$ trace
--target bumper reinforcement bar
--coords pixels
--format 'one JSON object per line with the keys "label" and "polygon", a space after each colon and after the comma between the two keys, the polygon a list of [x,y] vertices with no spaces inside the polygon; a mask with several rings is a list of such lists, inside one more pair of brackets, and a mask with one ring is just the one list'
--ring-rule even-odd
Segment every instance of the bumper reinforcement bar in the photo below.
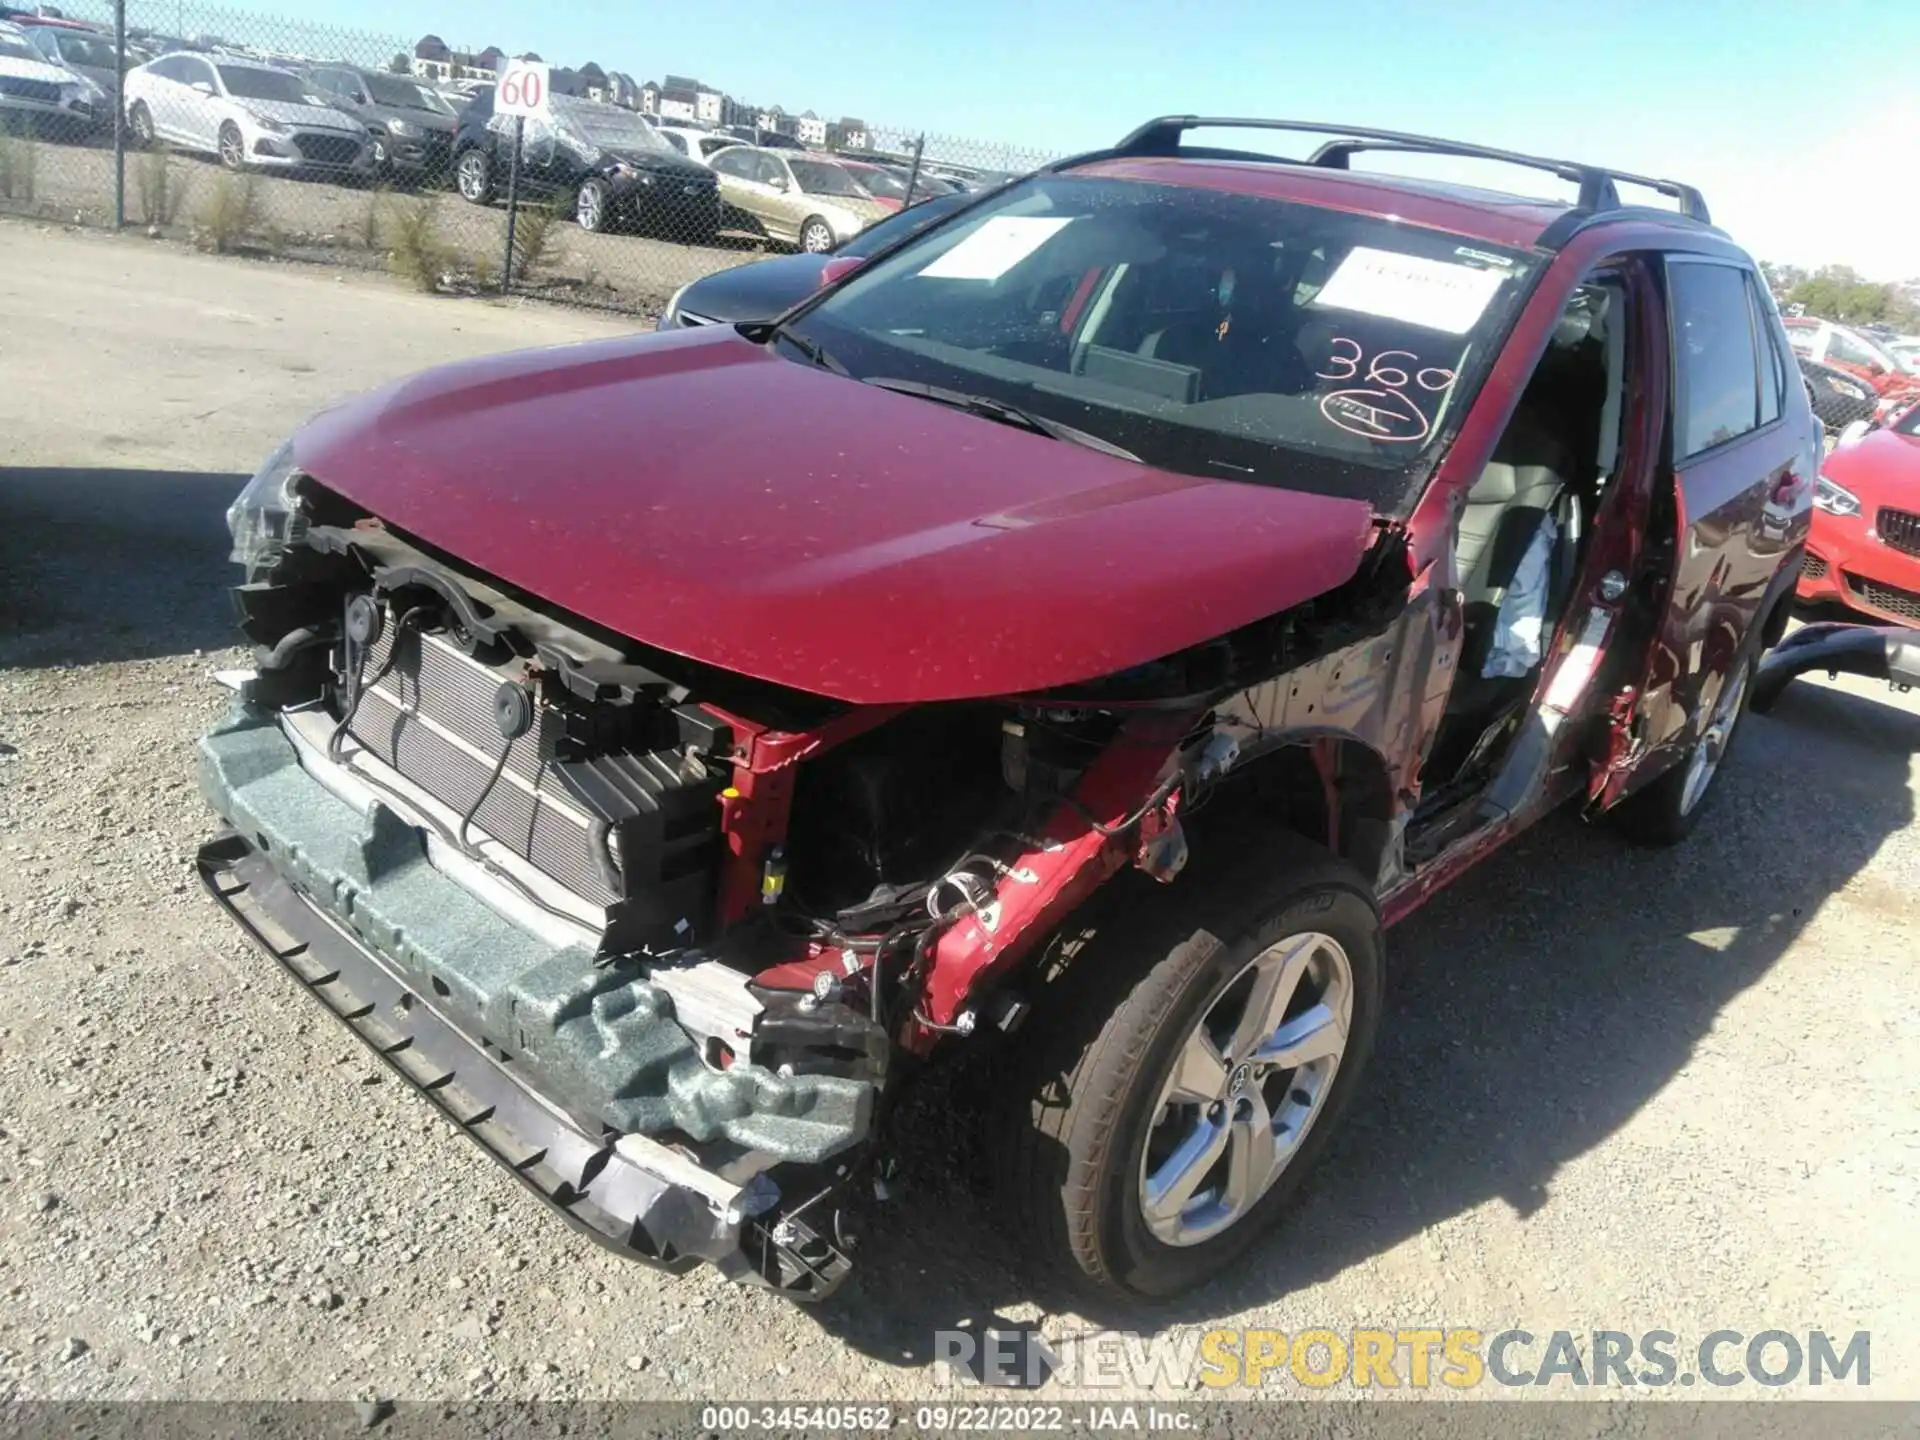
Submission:
{"label": "bumper reinforcement bar", "polygon": [[204,885],[261,950],[273,957],[396,1072],[577,1228],[620,1254],[678,1272],[706,1260],[736,1280],[766,1282],[741,1246],[743,1225],[756,1241],[765,1233],[743,1211],[743,1190],[662,1144],[638,1135],[593,1134],[507,1073],[512,1057],[491,1055],[440,1016],[433,1007],[299,895],[241,835],[229,831],[200,848],[196,867]]}

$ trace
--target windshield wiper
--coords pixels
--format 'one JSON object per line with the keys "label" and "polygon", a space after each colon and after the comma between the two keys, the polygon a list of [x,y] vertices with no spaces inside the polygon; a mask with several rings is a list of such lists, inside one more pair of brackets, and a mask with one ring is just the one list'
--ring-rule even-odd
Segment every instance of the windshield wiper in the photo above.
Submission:
{"label": "windshield wiper", "polygon": [[812,364],[846,378],[853,378],[850,371],[820,345],[787,326],[775,321],[745,322],[736,327],[744,337],[755,343],[768,343],[776,339],[783,340],[796,349]]}
{"label": "windshield wiper", "polygon": [[1142,463],[1138,455],[1100,437],[1061,422],[1030,412],[1003,400],[916,381],[886,377],[868,377],[863,383],[902,394],[928,399],[990,420],[1136,463]]}

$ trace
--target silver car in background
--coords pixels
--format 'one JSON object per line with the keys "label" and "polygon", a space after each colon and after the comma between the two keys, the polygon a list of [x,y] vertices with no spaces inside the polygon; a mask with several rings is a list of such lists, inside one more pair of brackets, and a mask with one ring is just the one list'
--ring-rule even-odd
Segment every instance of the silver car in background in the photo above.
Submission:
{"label": "silver car in background", "polygon": [[17,27],[0,20],[0,129],[30,131],[46,138],[65,141],[82,140],[97,127],[100,114],[111,117],[111,106],[94,82],[43,56]]}
{"label": "silver car in background", "polygon": [[330,107],[309,82],[285,70],[232,56],[176,52],[129,71],[125,82],[128,124],[138,145],[150,146],[159,141],[217,157],[229,170],[264,169],[326,171],[370,177],[374,167],[368,130],[356,119]]}

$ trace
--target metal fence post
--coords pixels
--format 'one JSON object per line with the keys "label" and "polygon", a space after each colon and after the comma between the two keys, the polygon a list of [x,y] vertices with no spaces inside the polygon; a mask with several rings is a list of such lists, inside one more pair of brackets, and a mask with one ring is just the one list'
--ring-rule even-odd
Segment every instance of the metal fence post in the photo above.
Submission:
{"label": "metal fence post", "polygon": [[924,133],[916,139],[911,166],[906,188],[906,195],[902,205],[903,209],[912,205],[915,191],[921,170],[924,147]]}
{"label": "metal fence post", "polygon": [[113,91],[114,117],[113,137],[115,185],[114,192],[114,229],[119,230],[125,227],[125,182],[126,178],[124,80],[127,65],[126,46],[126,0],[115,0],[114,10],[116,75]]}
{"label": "metal fence post", "polygon": [[513,271],[514,247],[517,213],[517,193],[525,126],[525,116],[516,116],[508,185],[508,205],[509,209],[503,270],[502,294],[510,293]]}

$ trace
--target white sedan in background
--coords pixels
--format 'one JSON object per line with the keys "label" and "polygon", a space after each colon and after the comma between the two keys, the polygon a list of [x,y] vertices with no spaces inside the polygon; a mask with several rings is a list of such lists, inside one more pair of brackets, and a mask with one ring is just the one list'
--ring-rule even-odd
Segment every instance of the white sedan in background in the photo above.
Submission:
{"label": "white sedan in background", "polygon": [[655,123],[654,130],[676,150],[704,166],[713,155],[721,150],[738,146],[743,143],[735,136],[690,127],[661,125]]}
{"label": "white sedan in background", "polygon": [[358,120],[330,107],[303,78],[271,66],[230,56],[175,52],[127,72],[125,86],[129,126],[139,146],[163,142],[218,157],[227,168],[237,171],[256,167],[371,175],[373,163],[369,132]]}

